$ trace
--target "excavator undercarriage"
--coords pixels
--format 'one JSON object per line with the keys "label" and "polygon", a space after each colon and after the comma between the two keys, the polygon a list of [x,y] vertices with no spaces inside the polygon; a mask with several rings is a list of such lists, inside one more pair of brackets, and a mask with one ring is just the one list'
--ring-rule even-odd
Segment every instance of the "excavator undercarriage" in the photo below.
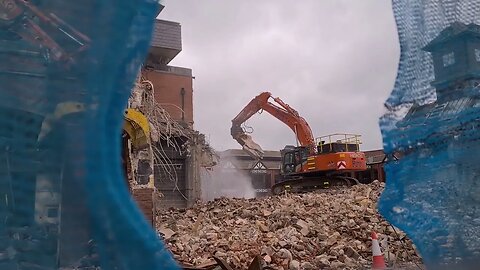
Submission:
{"label": "excavator undercarriage", "polygon": [[329,176],[319,176],[315,177],[295,176],[284,178],[272,186],[272,192],[275,196],[286,192],[289,193],[301,193],[321,189],[342,188],[351,186],[359,183],[357,179],[353,177],[341,175],[333,175]]}

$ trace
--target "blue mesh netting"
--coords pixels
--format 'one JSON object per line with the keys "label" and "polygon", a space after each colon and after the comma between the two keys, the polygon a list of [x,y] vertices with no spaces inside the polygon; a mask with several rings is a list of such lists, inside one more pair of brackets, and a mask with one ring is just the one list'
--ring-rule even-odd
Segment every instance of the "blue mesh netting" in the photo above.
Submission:
{"label": "blue mesh netting", "polygon": [[95,266],[101,264],[101,269],[177,269],[172,258],[129,195],[121,169],[121,134],[123,114],[135,77],[149,45],[153,21],[158,9],[157,0],[95,0],[72,1],[50,0],[0,1],[0,213],[0,269],[69,269]]}
{"label": "blue mesh netting", "polygon": [[[380,212],[392,223],[405,231],[412,239],[418,248],[427,266],[432,269],[477,269],[480,261],[480,166],[478,162],[480,132],[479,55],[475,56],[480,50],[479,40],[480,1],[464,0],[393,0],[393,7],[400,39],[401,55],[395,87],[385,104],[388,111],[379,119],[388,160],[386,166],[387,184],[379,203]],[[429,48],[424,48],[429,43],[434,44]]]}

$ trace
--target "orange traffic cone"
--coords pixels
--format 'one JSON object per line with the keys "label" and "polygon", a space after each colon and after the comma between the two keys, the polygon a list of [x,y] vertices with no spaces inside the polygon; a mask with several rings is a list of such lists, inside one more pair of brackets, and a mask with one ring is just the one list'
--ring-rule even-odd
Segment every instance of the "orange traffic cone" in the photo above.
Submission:
{"label": "orange traffic cone", "polygon": [[386,269],[386,265],[384,259],[384,257],[381,251],[376,233],[372,231],[371,237],[372,239],[372,258],[373,262],[372,265],[372,269]]}

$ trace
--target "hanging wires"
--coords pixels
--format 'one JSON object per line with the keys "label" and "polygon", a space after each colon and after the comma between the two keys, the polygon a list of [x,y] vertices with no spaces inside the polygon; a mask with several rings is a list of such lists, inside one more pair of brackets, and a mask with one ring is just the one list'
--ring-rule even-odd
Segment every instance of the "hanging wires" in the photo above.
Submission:
{"label": "hanging wires", "polygon": [[156,170],[160,173],[160,177],[161,181],[166,180],[174,183],[174,187],[173,191],[179,192],[182,197],[187,200],[187,198],[178,185],[178,164],[173,161],[166,152],[173,151],[177,152],[181,156],[187,154],[188,150],[186,143],[190,141],[194,132],[192,129],[183,126],[173,119],[163,106],[155,100],[154,86],[152,82],[143,76],[142,71],[138,77],[128,103],[134,108],[138,110],[146,116],[149,122],[151,131],[153,163],[154,175]]}

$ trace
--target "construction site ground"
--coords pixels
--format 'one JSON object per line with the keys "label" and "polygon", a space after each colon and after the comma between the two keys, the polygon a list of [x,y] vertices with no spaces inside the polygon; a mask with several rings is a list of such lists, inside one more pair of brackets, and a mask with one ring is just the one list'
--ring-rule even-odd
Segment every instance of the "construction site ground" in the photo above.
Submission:
{"label": "construction site ground", "polygon": [[237,199],[221,198],[205,203],[197,203],[194,207],[184,210],[173,209],[158,211],[156,217],[157,229],[178,262],[187,269],[214,269],[222,260],[233,269],[254,269],[249,267],[255,257],[267,269],[370,269],[372,258],[370,235],[372,231],[377,232],[382,250],[388,267],[394,269],[422,269],[421,260],[412,243],[403,232],[391,225],[381,217],[377,210],[377,201],[385,184],[375,181],[368,185],[358,185],[345,189],[331,189],[302,194],[287,194],[257,199]]}

